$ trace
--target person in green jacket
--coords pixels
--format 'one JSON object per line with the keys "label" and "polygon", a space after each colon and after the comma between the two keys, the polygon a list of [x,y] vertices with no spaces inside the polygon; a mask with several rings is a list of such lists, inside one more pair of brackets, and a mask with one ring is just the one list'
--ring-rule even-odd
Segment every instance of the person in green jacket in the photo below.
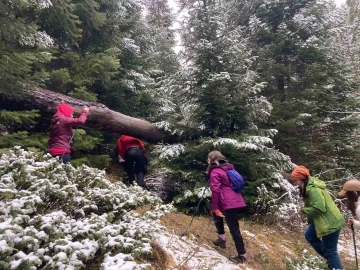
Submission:
{"label": "person in green jacket", "polygon": [[305,238],[318,254],[327,260],[327,262],[329,269],[342,269],[342,267],[337,249],[337,245],[340,231],[345,224],[345,220],[337,206],[335,204],[330,195],[326,189],[326,184],[317,178],[311,176],[309,170],[303,166],[298,166],[293,171],[291,175],[292,179],[299,188],[304,201],[304,207],[299,211],[307,216],[309,225],[305,233]]}

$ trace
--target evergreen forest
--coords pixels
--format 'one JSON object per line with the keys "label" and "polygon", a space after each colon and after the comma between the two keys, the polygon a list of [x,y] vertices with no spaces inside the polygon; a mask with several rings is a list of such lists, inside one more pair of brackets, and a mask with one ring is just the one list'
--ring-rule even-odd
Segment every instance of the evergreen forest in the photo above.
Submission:
{"label": "evergreen forest", "polygon": [[[206,232],[198,222],[210,214],[207,154],[213,150],[220,150],[243,176],[246,184],[242,193],[248,206],[244,218],[248,231],[260,224],[268,226],[283,226],[268,234],[269,239],[276,233],[295,233],[304,228],[306,222],[297,212],[302,201],[297,190],[289,179],[289,173],[298,165],[303,165],[323,181],[346,218],[344,201],[335,198],[345,181],[360,178],[360,0],[347,0],[341,5],[334,0],[0,0],[0,269],[175,269],[168,266],[154,266],[156,244],[152,241],[157,234],[159,246],[174,237],[159,235],[163,229],[156,220],[175,209],[185,213],[184,222],[193,221]],[[89,106],[89,121],[76,130],[71,156],[71,166],[62,165],[47,152],[52,108],[29,102],[29,96],[39,96],[39,89],[46,89],[50,102],[53,96],[65,96]],[[144,142],[150,167],[144,179],[149,190],[124,185],[126,174],[112,152],[120,135],[135,135]],[[306,253],[300,261],[310,264],[296,266],[292,261],[280,261],[278,265],[286,265],[284,269],[326,269],[325,262]],[[271,269],[269,261],[278,259],[258,252],[263,247],[254,245],[250,254],[254,269]],[[94,104],[123,117],[127,122],[116,127],[100,123],[109,116],[96,114]],[[131,212],[139,208],[144,216]],[[342,259],[350,253],[344,249]],[[311,268],[315,260],[319,268]],[[289,250],[297,245],[288,243]],[[252,239],[250,233],[244,239]]]}
{"label": "evergreen forest", "polygon": [[[156,189],[166,203],[172,201],[185,211],[192,212],[200,197],[199,190],[208,186],[206,157],[208,152],[215,149],[220,150],[235,166],[246,180],[245,196],[250,206],[250,213],[257,213],[260,187],[272,190],[275,197],[281,195],[282,189],[275,182],[299,164],[307,166],[316,175],[329,183],[332,190],[336,191],[346,179],[357,178],[359,173],[360,151],[359,85],[360,81],[360,5],[358,0],[348,0],[341,7],[331,0],[200,0],[179,0],[174,3],[163,0],[0,0],[0,147],[3,153],[15,146],[41,153],[47,153],[50,119],[41,109],[22,106],[25,87],[38,87],[88,102],[98,102],[117,112],[152,123],[157,128],[178,138],[175,142],[145,142],[150,162],[150,171],[147,177],[150,188]],[[94,130],[86,127],[77,129],[71,164],[76,167],[83,164],[105,170],[121,180],[122,172],[118,162],[111,155],[117,139],[121,134],[112,130]],[[208,205],[204,203],[201,210],[207,211]]]}

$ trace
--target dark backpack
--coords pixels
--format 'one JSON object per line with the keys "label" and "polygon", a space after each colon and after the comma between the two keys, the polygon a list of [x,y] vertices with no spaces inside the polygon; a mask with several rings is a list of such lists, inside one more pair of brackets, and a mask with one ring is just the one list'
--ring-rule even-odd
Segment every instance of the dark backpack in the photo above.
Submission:
{"label": "dark backpack", "polygon": [[243,178],[239,173],[239,172],[234,169],[229,169],[231,170],[227,170],[226,172],[230,180],[231,184],[231,189],[238,193],[242,191],[243,190],[245,186],[245,182]]}

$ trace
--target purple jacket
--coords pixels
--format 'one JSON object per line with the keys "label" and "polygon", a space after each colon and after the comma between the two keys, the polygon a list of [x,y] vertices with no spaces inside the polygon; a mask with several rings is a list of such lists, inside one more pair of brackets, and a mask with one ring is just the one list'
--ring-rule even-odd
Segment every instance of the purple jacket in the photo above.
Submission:
{"label": "purple jacket", "polygon": [[212,206],[212,210],[218,210],[223,211],[229,209],[245,207],[246,205],[244,200],[241,194],[236,192],[232,190],[230,180],[227,175],[226,170],[233,169],[233,165],[228,163],[224,163],[226,164],[216,166],[210,170],[210,188],[212,192],[211,202]]}
{"label": "purple jacket", "polygon": [[49,144],[50,153],[53,154],[51,149],[63,149],[70,153],[70,147],[69,142],[71,138],[73,133],[72,128],[84,124],[87,118],[87,112],[82,110],[81,116],[78,118],[67,117],[58,112],[53,117],[51,122],[50,131],[50,138],[48,142]]}

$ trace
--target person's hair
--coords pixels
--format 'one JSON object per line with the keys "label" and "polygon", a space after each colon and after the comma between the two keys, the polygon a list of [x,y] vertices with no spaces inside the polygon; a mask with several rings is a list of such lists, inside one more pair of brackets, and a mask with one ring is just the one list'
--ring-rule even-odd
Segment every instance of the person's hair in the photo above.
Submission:
{"label": "person's hair", "polygon": [[355,191],[348,191],[346,192],[347,202],[347,207],[351,212],[354,217],[356,214],[356,204],[355,204],[358,200],[360,193],[359,193]]}
{"label": "person's hair", "polygon": [[209,164],[207,169],[206,172],[209,173],[211,169],[212,164],[214,163],[218,163],[219,160],[225,160],[225,158],[220,151],[215,150],[210,152],[209,153],[207,157],[209,160]]}
{"label": "person's hair", "polygon": [[309,179],[306,179],[302,180],[304,184],[303,186],[304,187],[300,189],[300,191],[302,198],[305,198],[306,196],[306,189]]}

